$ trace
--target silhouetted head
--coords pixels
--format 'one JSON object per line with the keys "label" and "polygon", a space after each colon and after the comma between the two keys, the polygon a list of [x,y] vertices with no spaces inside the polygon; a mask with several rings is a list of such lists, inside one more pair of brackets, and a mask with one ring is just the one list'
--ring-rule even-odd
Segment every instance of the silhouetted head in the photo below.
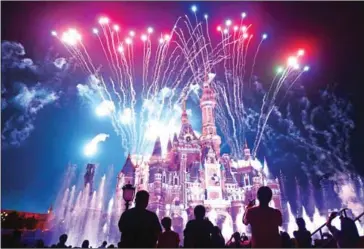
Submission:
{"label": "silhouetted head", "polygon": [[301,218],[297,218],[296,221],[296,223],[298,227],[300,230],[305,229],[306,225],[305,221],[304,219],[300,217]]}
{"label": "silhouetted head", "polygon": [[81,247],[84,248],[89,248],[89,241],[88,240],[84,240]]}
{"label": "silhouetted head", "polygon": [[359,238],[359,235],[358,230],[354,221],[351,219],[347,217],[342,217],[341,220],[341,230],[343,234],[347,237],[354,238],[352,239]]}
{"label": "silhouetted head", "polygon": [[196,219],[200,219],[202,220],[205,216],[206,211],[205,207],[201,205],[197,205],[194,209],[194,214]]}
{"label": "silhouetted head", "polygon": [[144,209],[148,206],[149,198],[149,193],[147,191],[143,190],[139,191],[138,191],[135,198],[135,207],[137,208]]}
{"label": "silhouetted head", "polygon": [[109,248],[114,248],[116,247],[112,244],[107,247]]}
{"label": "silhouetted head", "polygon": [[263,186],[259,188],[257,193],[257,197],[259,201],[259,204],[264,206],[268,206],[268,205],[272,198],[272,189],[267,186]]}
{"label": "silhouetted head", "polygon": [[234,241],[240,241],[241,237],[239,232],[235,232],[232,236],[234,239]]}
{"label": "silhouetted head", "polygon": [[282,247],[285,248],[291,248],[292,246],[292,244],[290,236],[287,232],[281,232]]}
{"label": "silhouetted head", "polygon": [[62,245],[63,244],[67,241],[68,237],[67,234],[63,234],[59,237],[59,241]]}
{"label": "silhouetted head", "polygon": [[167,217],[164,217],[161,221],[161,223],[164,229],[166,230],[170,230],[171,228],[172,222],[171,218]]}
{"label": "silhouetted head", "polygon": [[103,241],[102,246],[106,247],[105,246],[107,245],[107,241]]}

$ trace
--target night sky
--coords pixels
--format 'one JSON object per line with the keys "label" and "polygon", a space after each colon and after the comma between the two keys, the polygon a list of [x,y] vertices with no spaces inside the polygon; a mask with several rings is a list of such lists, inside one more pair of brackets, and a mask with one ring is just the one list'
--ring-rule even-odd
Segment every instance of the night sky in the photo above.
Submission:
{"label": "night sky", "polygon": [[[151,25],[161,30],[168,30],[179,15],[189,14],[191,4],[196,4],[201,15],[208,13],[210,17],[210,24],[215,27],[227,18],[237,18],[243,10],[248,13],[249,21],[255,25],[257,30],[268,33],[270,38],[269,45],[262,52],[266,57],[265,64],[272,65],[285,54],[299,47],[304,47],[309,55],[309,63],[312,69],[306,79],[312,92],[328,84],[337,84],[340,96],[350,99],[354,106],[354,119],[356,127],[352,136],[351,148],[354,166],[364,176],[364,167],[361,163],[364,143],[363,129],[364,113],[361,109],[364,78],[363,61],[364,27],[363,2],[261,2],[257,3],[241,2],[111,2],[104,3],[91,2],[1,2],[2,41],[16,41],[24,45],[28,58],[32,58],[35,62],[42,60],[50,48],[64,56],[68,55],[50,35],[51,29],[62,29],[72,26],[80,26],[84,29],[93,27],[100,15],[106,15],[123,27],[145,27]],[[75,92],[70,90],[69,94],[56,104],[47,106],[38,113],[34,124],[35,128],[29,137],[18,147],[2,148],[1,179],[2,208],[43,212],[53,203],[60,183],[60,178],[69,162],[82,165],[88,162],[82,153],[83,142],[99,133],[105,132],[112,135],[106,144],[101,144],[97,160],[102,165],[114,164],[118,171],[124,160],[119,138],[115,135],[107,121],[96,120],[93,110],[79,100]],[[71,90],[78,83],[76,79],[68,79],[65,86]],[[2,127],[5,118],[2,114]]]}

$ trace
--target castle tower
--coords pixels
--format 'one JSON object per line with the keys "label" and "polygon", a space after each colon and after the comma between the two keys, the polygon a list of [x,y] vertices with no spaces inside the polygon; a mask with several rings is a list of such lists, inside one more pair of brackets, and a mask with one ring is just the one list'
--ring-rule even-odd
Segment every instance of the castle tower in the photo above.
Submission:
{"label": "castle tower", "polygon": [[154,173],[153,182],[151,183],[151,187],[153,194],[151,195],[150,202],[150,208],[154,211],[156,212],[158,210],[159,212],[163,212],[164,211],[164,207],[162,205],[162,171],[160,168],[156,168],[153,172]]}
{"label": "castle tower", "polygon": [[221,167],[217,160],[216,159],[216,155],[213,149],[212,150],[211,146],[208,152],[204,166],[205,168],[205,181],[207,200],[221,200],[223,199],[222,192],[222,186],[221,179],[222,181],[221,171]]}
{"label": "castle tower", "polygon": [[162,151],[160,137],[157,137],[156,141],[155,142],[151,158],[151,161],[158,161],[160,160],[162,155]]}
{"label": "castle tower", "polygon": [[124,185],[129,183],[133,185],[134,185],[135,173],[135,167],[132,162],[130,154],[129,154],[124,165],[119,173],[117,177],[116,194],[116,204],[117,210],[121,215],[121,209],[125,206],[123,205],[124,201],[122,197],[123,193],[122,189]]}
{"label": "castle tower", "polygon": [[182,104],[182,109],[181,122],[183,126],[185,124],[188,123],[188,117],[186,109],[186,98],[184,98]]}
{"label": "castle tower", "polygon": [[210,85],[211,81],[213,80],[214,76],[213,74],[209,74],[209,78],[204,81],[203,86],[203,92],[200,101],[200,105],[202,113],[202,134],[200,140],[203,147],[208,146],[206,145],[211,144],[217,156],[220,156],[220,152],[221,138],[217,134],[215,122],[214,111],[216,104],[215,94],[213,90]]}
{"label": "castle tower", "polygon": [[96,165],[94,164],[89,163],[86,167],[86,172],[84,176],[84,187],[86,188],[87,185],[89,185],[89,192],[91,196],[93,192],[93,184],[95,171]]}
{"label": "castle tower", "polygon": [[167,153],[170,153],[172,150],[173,146],[171,141],[169,137],[167,147]]}
{"label": "castle tower", "polygon": [[247,141],[246,139],[245,141],[244,148],[243,150],[244,160],[249,160],[251,157],[251,152],[248,146]]}
{"label": "castle tower", "polygon": [[173,140],[173,144],[176,145],[178,144],[178,140],[177,135],[178,134],[174,133]]}
{"label": "castle tower", "polygon": [[[183,143],[187,143],[188,144],[198,140],[198,139],[193,130],[192,126],[189,122],[189,121],[186,109],[186,99],[184,99],[182,103],[182,109],[181,122],[182,124],[180,132],[177,140]],[[175,142],[175,137],[174,140]]]}

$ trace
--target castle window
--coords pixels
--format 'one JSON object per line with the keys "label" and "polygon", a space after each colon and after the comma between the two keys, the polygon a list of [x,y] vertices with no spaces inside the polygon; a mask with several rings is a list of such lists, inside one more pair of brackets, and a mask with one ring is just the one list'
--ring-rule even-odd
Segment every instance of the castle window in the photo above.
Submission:
{"label": "castle window", "polygon": [[178,179],[176,178],[174,178],[174,184],[177,185],[178,185]]}
{"label": "castle window", "polygon": [[166,183],[166,176],[164,174],[163,178],[162,183]]}
{"label": "castle window", "polygon": [[248,186],[249,184],[248,178],[245,178],[245,186]]}
{"label": "castle window", "polygon": [[140,179],[140,184],[143,184],[143,178]]}

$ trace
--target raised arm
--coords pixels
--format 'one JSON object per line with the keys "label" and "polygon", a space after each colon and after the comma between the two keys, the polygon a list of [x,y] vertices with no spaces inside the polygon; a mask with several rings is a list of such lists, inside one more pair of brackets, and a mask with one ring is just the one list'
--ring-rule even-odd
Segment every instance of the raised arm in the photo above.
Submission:
{"label": "raised arm", "polygon": [[250,215],[251,217],[250,213],[252,212],[249,212],[251,208],[246,208],[243,218],[243,224],[246,225],[250,224],[251,220]]}
{"label": "raised arm", "polygon": [[254,207],[255,203],[255,200],[252,200],[252,202],[251,200],[245,209],[245,211],[243,217],[243,224],[247,225],[250,224],[251,220],[250,222],[250,214],[249,210],[253,207]]}
{"label": "raised arm", "polygon": [[326,223],[326,225],[328,228],[330,232],[333,236],[336,240],[340,231],[336,228],[337,227],[332,226],[332,220],[339,214],[336,212],[332,212],[334,213],[331,213]]}

